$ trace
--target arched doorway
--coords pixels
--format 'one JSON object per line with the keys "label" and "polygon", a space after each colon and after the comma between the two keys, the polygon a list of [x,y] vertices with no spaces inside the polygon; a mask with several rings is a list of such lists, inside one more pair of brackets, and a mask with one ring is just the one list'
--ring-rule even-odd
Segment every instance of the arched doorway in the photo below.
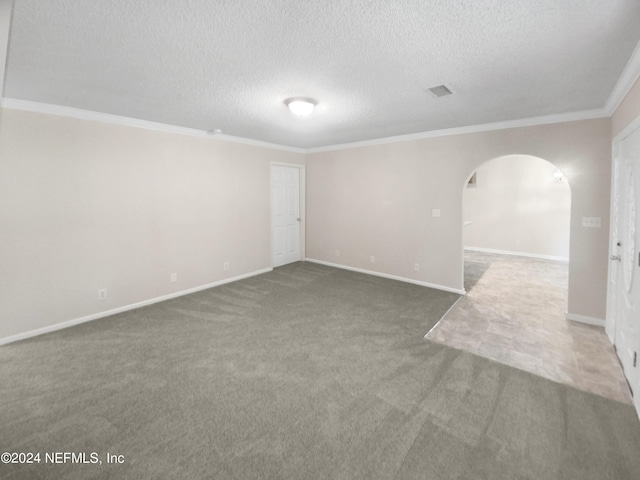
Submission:
{"label": "arched doorway", "polygon": [[463,211],[463,251],[466,296],[462,297],[429,334],[427,338],[566,384],[623,401],[629,401],[620,370],[607,338],[601,328],[566,320],[568,282],[571,191],[567,180],[557,166],[541,158],[528,155],[510,155],[488,160],[470,172],[461,190]]}
{"label": "arched doorway", "polygon": [[[529,155],[509,155],[488,160],[475,169],[470,175],[463,189],[463,247],[466,253],[470,251],[520,256],[568,262],[571,212],[571,191],[566,177],[555,165],[541,158]],[[468,289],[468,273],[465,268],[465,289]]]}

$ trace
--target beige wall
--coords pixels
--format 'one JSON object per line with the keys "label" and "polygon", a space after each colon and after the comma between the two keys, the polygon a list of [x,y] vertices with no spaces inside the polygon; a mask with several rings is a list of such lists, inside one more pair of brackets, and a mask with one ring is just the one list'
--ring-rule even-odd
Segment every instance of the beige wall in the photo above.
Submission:
{"label": "beige wall", "polygon": [[465,187],[463,196],[464,242],[465,247],[493,250],[527,255],[569,259],[569,243],[571,195],[568,183],[555,181],[554,174],[558,169],[552,164],[535,156],[511,155],[484,162],[475,172],[476,183]]}
{"label": "beige wall", "polygon": [[629,91],[612,116],[612,138],[615,138],[627,126],[640,115],[640,77]]}
{"label": "beige wall", "polygon": [[[572,191],[570,247],[569,313],[601,320],[605,318],[611,152],[610,119],[590,120],[450,136],[315,153],[307,156],[307,257],[461,290],[463,286],[462,251],[462,194],[467,178],[482,162],[505,155],[522,154],[537,156],[554,164],[566,174]],[[582,228],[584,216],[602,218],[602,229]],[[432,209],[441,209],[441,217],[432,217]],[[420,272],[413,272],[413,263],[420,263]],[[370,255],[377,257],[375,265],[369,262]]]}
{"label": "beige wall", "polygon": [[[7,109],[0,134],[0,215],[2,250],[0,263],[0,318],[0,339],[103,312],[270,267],[269,162],[305,163],[305,155],[246,145]],[[462,194],[467,178],[482,162],[505,155],[525,154],[549,160],[566,174],[572,188],[569,313],[602,320],[605,308],[611,146],[610,118],[451,136],[307,154],[307,258],[374,271],[456,290],[462,290]],[[586,229],[580,224],[583,216],[601,216],[602,229]],[[108,288],[108,300],[97,301],[97,289]],[[178,273],[178,283],[169,283],[169,274]],[[441,217],[431,217],[432,209],[440,209]],[[226,260],[232,265],[228,272],[221,268]],[[413,263],[420,263],[420,272],[413,272]]]}
{"label": "beige wall", "polygon": [[[0,210],[1,240],[0,273],[0,339],[106,311],[271,267],[270,236],[270,161],[304,163],[304,155],[252,146],[61,117],[5,109],[0,137]],[[99,288],[108,288],[108,299],[100,302],[96,296]],[[170,273],[178,273],[178,283],[170,283]],[[230,271],[222,271],[225,261],[230,262]]]}

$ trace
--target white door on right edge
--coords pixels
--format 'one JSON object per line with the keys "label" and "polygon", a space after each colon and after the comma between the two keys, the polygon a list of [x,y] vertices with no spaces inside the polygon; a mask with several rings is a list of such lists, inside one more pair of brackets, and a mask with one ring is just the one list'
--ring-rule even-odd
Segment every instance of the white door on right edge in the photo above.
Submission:
{"label": "white door on right edge", "polygon": [[634,403],[640,412],[640,360],[638,356],[640,352],[640,228],[640,213],[637,203],[640,198],[640,127],[620,141],[616,172],[618,176],[616,180],[618,203],[618,227],[615,254],[611,261],[617,262],[616,284],[616,322],[615,341],[616,349],[624,370],[625,375],[634,393]]}

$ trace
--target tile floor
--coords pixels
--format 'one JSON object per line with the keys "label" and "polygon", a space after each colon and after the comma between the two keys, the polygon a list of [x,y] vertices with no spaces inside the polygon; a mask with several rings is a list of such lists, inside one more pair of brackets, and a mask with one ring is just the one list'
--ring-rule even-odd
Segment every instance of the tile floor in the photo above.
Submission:
{"label": "tile floor", "polygon": [[428,339],[470,352],[587,391],[630,404],[631,397],[614,350],[602,328],[566,320],[568,269],[568,263],[523,257],[491,254],[467,251],[465,255],[465,288],[467,292],[428,334]]}

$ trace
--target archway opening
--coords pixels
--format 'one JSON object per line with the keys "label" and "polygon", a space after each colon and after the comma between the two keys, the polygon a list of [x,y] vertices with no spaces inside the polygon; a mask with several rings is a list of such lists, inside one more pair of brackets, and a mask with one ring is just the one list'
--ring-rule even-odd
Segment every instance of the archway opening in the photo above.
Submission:
{"label": "archway opening", "polygon": [[470,352],[565,384],[629,403],[629,394],[623,381],[616,377],[619,367],[612,359],[609,341],[598,327],[567,320],[569,265],[569,244],[571,193],[568,181],[557,167],[543,159],[527,155],[511,155],[486,161],[469,174],[461,192],[463,212],[463,269],[467,294],[459,300],[427,335],[428,339]]}
{"label": "archway opening", "polygon": [[[529,155],[508,155],[486,161],[471,173],[463,189],[463,245],[465,253],[478,252],[569,262],[570,221],[571,217],[571,191],[566,177],[555,165],[541,158]],[[478,272],[471,272],[464,265],[465,290],[471,289],[478,279]]]}

